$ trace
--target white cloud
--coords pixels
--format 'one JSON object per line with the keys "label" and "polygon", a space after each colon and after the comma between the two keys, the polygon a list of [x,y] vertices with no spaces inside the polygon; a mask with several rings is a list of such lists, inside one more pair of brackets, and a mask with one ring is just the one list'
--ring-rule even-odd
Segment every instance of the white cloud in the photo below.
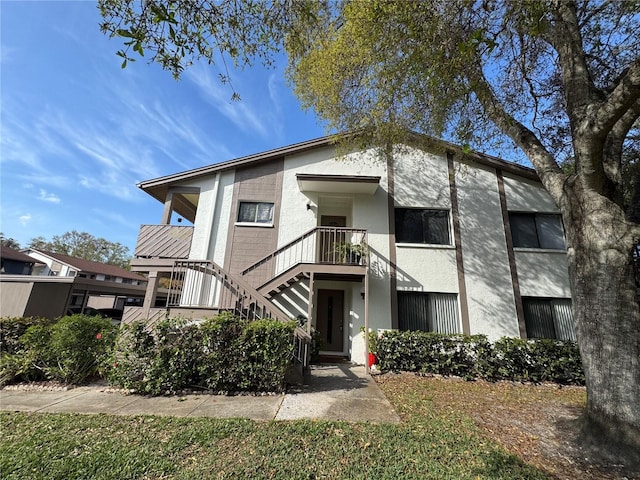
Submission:
{"label": "white cloud", "polygon": [[61,202],[61,199],[53,193],[49,193],[45,190],[44,189],[40,189],[39,197],[37,197],[41,200],[52,203],[56,203],[57,204]]}
{"label": "white cloud", "polygon": [[19,220],[22,225],[23,226],[27,226],[32,217],[31,214],[26,214],[19,217]]}
{"label": "white cloud", "polygon": [[212,74],[212,70],[205,65],[194,65],[186,72],[186,77],[194,83],[199,89],[201,94],[207,102],[215,108],[221,114],[238,127],[246,132],[256,133],[264,138],[268,138],[271,133],[267,127],[272,124],[272,119],[268,118],[262,118],[257,109],[252,108],[249,102],[245,99],[238,101],[232,101],[231,98],[233,91],[229,85],[224,84]]}

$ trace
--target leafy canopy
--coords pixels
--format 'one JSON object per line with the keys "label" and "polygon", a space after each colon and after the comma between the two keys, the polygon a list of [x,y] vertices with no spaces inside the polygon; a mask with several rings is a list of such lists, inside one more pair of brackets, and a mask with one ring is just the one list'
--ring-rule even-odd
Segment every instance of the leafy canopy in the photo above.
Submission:
{"label": "leafy canopy", "polygon": [[53,236],[51,240],[47,241],[44,237],[35,237],[29,242],[29,246],[35,249],[62,254],[84,259],[118,266],[122,268],[129,268],[129,248],[117,242],[112,242],[105,239],[96,237],[86,232],[79,232],[74,230],[60,235]]}
{"label": "leafy canopy", "polygon": [[[612,106],[604,138],[616,148],[608,161],[589,159],[582,165],[574,142],[598,107],[610,100],[613,92],[632,77],[628,70],[638,69],[640,46],[640,2],[597,0],[549,2],[525,0],[341,0],[198,0],[167,2],[155,0],[99,0],[103,32],[124,39],[124,48],[116,53],[123,58],[123,67],[139,55],[159,64],[177,77],[199,58],[218,66],[220,81],[229,82],[228,64],[243,68],[257,60],[271,66],[275,53],[284,47],[290,58],[288,76],[304,106],[313,109],[325,122],[329,131],[359,131],[379,143],[396,141],[409,130],[441,136],[480,150],[519,146],[544,178],[545,173],[579,172],[596,172],[590,183],[619,204],[631,202],[631,186],[636,172],[633,152],[637,150],[639,107],[636,94],[623,96],[622,104]],[[615,138],[607,136],[624,110],[628,117],[616,125]],[[622,157],[626,174],[622,175]],[[595,145],[596,153],[604,147]]]}

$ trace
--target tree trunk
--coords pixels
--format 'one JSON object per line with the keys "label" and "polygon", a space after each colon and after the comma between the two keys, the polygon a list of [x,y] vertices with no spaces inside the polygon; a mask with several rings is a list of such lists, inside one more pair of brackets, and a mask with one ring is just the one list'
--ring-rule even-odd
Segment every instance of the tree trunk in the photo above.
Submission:
{"label": "tree trunk", "polygon": [[566,203],[562,205],[569,248],[568,255],[577,337],[586,377],[587,391],[587,404],[584,426],[587,441],[598,448],[598,452],[625,465],[640,465],[640,312],[631,252],[637,240],[630,231],[636,227],[625,221],[624,213],[618,205],[586,188],[578,180],[565,190]]}

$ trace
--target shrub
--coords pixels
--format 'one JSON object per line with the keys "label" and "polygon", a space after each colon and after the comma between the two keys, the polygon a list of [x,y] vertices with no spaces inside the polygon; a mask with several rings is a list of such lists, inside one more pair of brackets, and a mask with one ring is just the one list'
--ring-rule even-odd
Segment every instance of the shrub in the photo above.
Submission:
{"label": "shrub", "polygon": [[154,330],[156,345],[148,372],[148,380],[146,391],[153,394],[168,393],[174,393],[178,390],[188,387],[196,387],[199,383],[198,366],[202,357],[202,335],[198,325],[181,318],[161,320],[156,326]]}
{"label": "shrub", "polygon": [[37,380],[46,379],[77,384],[97,375],[102,361],[111,349],[115,336],[115,327],[107,320],[101,318],[82,315],[75,315],[62,318],[54,323],[44,319],[3,319],[3,332],[4,338],[0,369],[2,383],[18,380]]}
{"label": "shrub", "polygon": [[78,384],[98,375],[100,367],[111,350],[115,339],[117,327],[113,326],[108,319],[79,314],[63,317],[51,326],[36,325],[29,327],[21,339],[24,343],[26,349],[32,352],[35,367],[42,370],[48,379],[67,383]]}
{"label": "shrub", "polygon": [[35,353],[26,348],[21,338],[27,331],[29,327],[36,326],[44,328],[53,322],[47,319],[34,317],[5,317],[0,319],[0,385],[18,381],[33,381],[45,379],[44,371],[35,367]]}
{"label": "shrub", "polygon": [[222,313],[217,316],[207,320],[201,324],[203,345],[202,360],[198,371],[203,387],[209,390],[225,392],[237,390],[241,381],[239,365],[243,360],[242,349],[242,335],[249,322],[229,313]]}
{"label": "shrub", "polygon": [[152,335],[147,329],[145,322],[139,321],[122,325],[118,334],[111,354],[105,363],[106,377],[109,383],[124,388],[131,389],[141,392],[145,392],[155,348],[155,341]]}
{"label": "shrub", "polygon": [[15,354],[23,350],[24,346],[20,339],[21,336],[25,334],[27,329],[33,325],[49,325],[53,322],[47,318],[29,317],[4,317],[0,319],[0,352],[11,354]]}
{"label": "shrub", "polygon": [[388,371],[405,371],[459,376],[467,379],[480,378],[492,381],[499,380],[527,381],[536,382],[548,381],[564,384],[584,385],[584,377],[578,348],[573,342],[554,340],[525,340],[514,338],[503,338],[491,344],[484,335],[467,336],[455,334],[451,335],[413,331],[390,331],[383,334],[377,341],[377,353],[380,369]]}
{"label": "shrub", "polygon": [[284,389],[284,382],[285,372],[293,354],[293,344],[292,339],[295,326],[293,322],[285,323],[273,320],[260,320],[249,323],[244,330],[241,343],[242,358],[238,365],[239,380],[238,385],[242,390],[259,391],[280,391]]}
{"label": "shrub", "polygon": [[154,395],[176,392],[185,388],[200,388],[221,392],[230,392],[242,390],[257,391],[278,391],[284,389],[284,374],[292,355],[292,343],[294,324],[270,320],[248,322],[228,313],[224,313],[198,324],[181,319],[168,319],[149,329],[142,323],[133,323],[122,328],[107,366],[107,375],[109,382],[115,385]]}

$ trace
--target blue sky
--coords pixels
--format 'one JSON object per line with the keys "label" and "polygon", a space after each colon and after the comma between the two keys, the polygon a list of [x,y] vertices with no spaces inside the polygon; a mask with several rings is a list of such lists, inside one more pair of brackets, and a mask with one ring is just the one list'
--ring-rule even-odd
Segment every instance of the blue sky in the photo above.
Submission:
{"label": "blue sky", "polygon": [[1,57],[0,62],[0,231],[26,246],[31,238],[41,235],[47,239],[74,229],[126,245],[133,252],[140,224],[159,222],[163,206],[137,188],[137,182],[322,136],[324,132],[313,114],[303,112],[284,79],[282,68],[267,70],[258,67],[233,74],[233,84],[242,97],[242,102],[231,102],[232,90],[218,81],[216,67],[199,64],[188,70],[180,81],[175,81],[169,73],[141,59],[121,70],[121,59],[114,54],[123,45],[119,39],[110,40],[99,31],[100,16],[94,1],[40,2],[2,0],[0,4]]}

